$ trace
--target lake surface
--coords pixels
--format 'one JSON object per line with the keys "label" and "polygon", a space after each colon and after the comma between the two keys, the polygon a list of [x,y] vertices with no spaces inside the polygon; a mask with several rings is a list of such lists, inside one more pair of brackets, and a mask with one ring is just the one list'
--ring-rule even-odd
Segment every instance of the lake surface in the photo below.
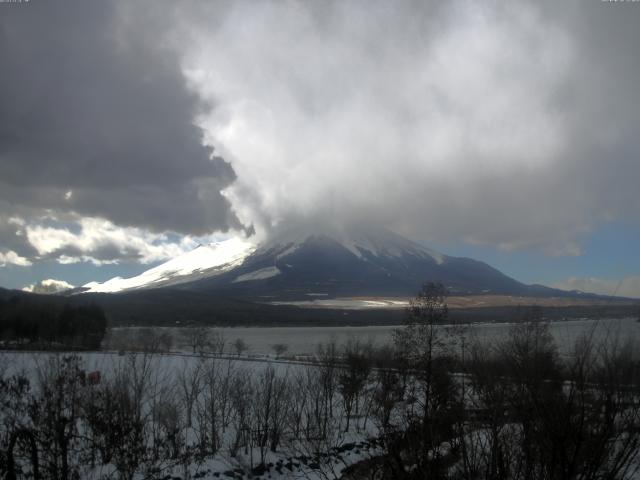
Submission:
{"label": "lake surface", "polygon": [[[273,354],[273,344],[281,343],[288,345],[288,354],[302,355],[315,353],[318,344],[335,340],[339,345],[351,338],[380,345],[392,342],[393,331],[402,327],[394,326],[373,326],[355,327],[351,326],[339,327],[224,327],[212,329],[223,334],[228,346],[240,337],[248,346],[248,354]],[[633,318],[621,319],[556,321],[551,323],[551,332],[562,354],[570,352],[576,340],[580,335],[591,334],[597,339],[612,338],[616,336],[624,340],[640,340],[640,324]],[[492,323],[488,324],[473,324],[466,327],[468,338],[475,338],[484,343],[494,343],[506,338],[513,324],[505,323]],[[169,330],[176,339],[175,349],[186,348],[179,340],[183,329],[173,328],[158,329],[154,331]],[[112,330],[114,334],[123,336],[134,335],[138,329],[131,327],[123,327]],[[438,327],[445,329],[449,327]]]}

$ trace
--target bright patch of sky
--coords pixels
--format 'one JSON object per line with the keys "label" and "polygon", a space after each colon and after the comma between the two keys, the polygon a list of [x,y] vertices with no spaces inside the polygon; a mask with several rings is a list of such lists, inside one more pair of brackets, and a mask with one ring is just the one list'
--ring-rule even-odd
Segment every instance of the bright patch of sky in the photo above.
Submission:
{"label": "bright patch of sky", "polygon": [[[553,256],[541,251],[509,251],[459,242],[435,246],[450,255],[468,257],[484,261],[502,272],[527,284],[540,284],[562,288],[580,289],[581,285],[586,290],[602,294],[613,294],[619,283],[637,276],[640,271],[640,226],[620,223],[608,223],[583,239],[582,255],[565,255]],[[640,283],[631,280],[634,286],[623,292],[629,296],[640,297]]]}

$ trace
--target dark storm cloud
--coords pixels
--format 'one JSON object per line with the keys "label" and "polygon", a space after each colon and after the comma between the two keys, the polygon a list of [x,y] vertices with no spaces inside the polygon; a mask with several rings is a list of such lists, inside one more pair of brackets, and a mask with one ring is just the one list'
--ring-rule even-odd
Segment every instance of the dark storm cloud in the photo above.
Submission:
{"label": "dark storm cloud", "polygon": [[181,72],[178,55],[167,37],[167,11],[123,2],[33,2],[1,5],[0,26],[0,199],[14,208],[25,206],[106,218],[117,224],[141,227],[154,231],[175,231],[188,234],[199,234],[236,227],[238,223],[221,191],[236,178],[231,166],[202,145],[202,131],[192,123],[202,107],[195,94],[188,90]]}
{"label": "dark storm cloud", "polygon": [[[25,239],[19,236],[18,231],[20,227],[13,222],[5,215],[0,214],[0,245],[9,250],[11,250],[21,255],[27,253],[25,250],[26,245],[25,243]],[[31,249],[30,253],[34,253]]]}
{"label": "dark storm cloud", "polygon": [[82,259],[89,252],[91,260],[97,264],[108,263],[113,262],[115,258],[119,262],[136,262],[142,260],[142,255],[140,251],[133,246],[125,245],[119,245],[107,239],[105,241],[89,250],[71,245],[66,245],[46,255],[41,256],[41,260],[54,259],[71,259],[75,262],[78,259]]}

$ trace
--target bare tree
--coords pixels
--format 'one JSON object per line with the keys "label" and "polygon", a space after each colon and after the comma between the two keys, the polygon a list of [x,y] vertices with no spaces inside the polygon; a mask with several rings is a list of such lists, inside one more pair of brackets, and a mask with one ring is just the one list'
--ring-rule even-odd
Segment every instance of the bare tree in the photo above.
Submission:
{"label": "bare tree", "polygon": [[70,356],[55,355],[48,358],[44,365],[40,365],[38,369],[39,398],[37,400],[39,413],[33,418],[41,444],[43,456],[42,462],[43,470],[53,478],[68,480],[72,475],[80,475],[80,466],[77,462],[77,456],[73,453],[79,446],[77,441],[78,435],[78,423],[80,415],[80,402],[83,386],[83,373],[79,357],[74,355]]}
{"label": "bare tree", "polygon": [[226,341],[224,334],[218,330],[212,330],[209,335],[209,342],[212,352],[217,355],[221,356],[224,352]]}
{"label": "bare tree", "polygon": [[245,446],[245,453],[248,453],[251,445],[252,417],[251,412],[253,393],[253,387],[250,375],[246,370],[238,370],[234,376],[231,384],[230,393],[230,398],[233,405],[235,413],[232,418],[232,422],[235,432],[235,437],[230,447],[230,456],[235,458],[241,446]]}
{"label": "bare tree", "polygon": [[307,403],[309,400],[306,390],[307,384],[306,385],[307,376],[305,370],[297,370],[292,374],[291,387],[295,394],[291,395],[289,406],[289,413],[286,419],[294,439],[300,439],[304,423],[304,415],[307,408]]}
{"label": "bare tree", "polygon": [[147,407],[149,393],[152,388],[151,381],[153,373],[152,357],[147,355],[130,355],[122,365],[118,365],[111,384],[107,386],[105,403],[99,417],[102,433],[107,436],[109,445],[112,449],[112,461],[116,466],[121,477],[125,480],[132,480],[136,473],[143,469],[147,456],[147,447],[146,443],[150,426],[151,413]]}
{"label": "bare tree", "polygon": [[159,336],[159,345],[162,352],[170,352],[171,349],[173,345],[173,337],[171,333],[171,332],[164,330]]}
{"label": "bare tree", "polygon": [[133,350],[140,351],[151,354],[158,353],[162,351],[164,341],[155,329],[149,328],[138,328],[136,332],[135,341]]}
{"label": "bare tree", "polygon": [[[37,428],[30,414],[35,403],[31,389],[32,385],[28,377],[20,374],[5,376],[3,370],[0,374],[0,477],[11,479],[16,477],[16,472],[28,473],[28,467],[21,462],[21,457],[24,457],[30,461],[31,473],[36,480],[40,477],[40,457],[38,453],[37,436]],[[24,449],[30,450],[25,454]]]}
{"label": "bare tree", "polygon": [[233,344],[233,346],[235,350],[237,355],[240,356],[246,351],[248,350],[248,346],[245,341],[241,338],[237,338]]}
{"label": "bare tree", "polygon": [[[346,465],[336,457],[327,453],[334,452],[344,444],[346,440],[344,425],[342,415],[329,415],[330,410],[327,398],[328,392],[322,382],[324,374],[317,369],[306,369],[301,374],[295,384],[296,395],[293,395],[292,403],[299,403],[299,407],[302,411],[302,425],[299,434],[292,437],[289,442],[288,449],[298,454],[304,461],[307,471],[303,468],[302,475],[308,474],[308,478],[315,478],[334,479],[341,478],[341,471]],[[300,397],[304,398],[303,402]]]}
{"label": "bare tree", "polygon": [[183,337],[187,344],[192,350],[192,354],[204,354],[210,347],[211,343],[210,332],[208,328],[204,327],[188,327],[183,330]]}
{"label": "bare tree", "polygon": [[320,343],[317,348],[316,360],[319,364],[319,385],[321,389],[320,397],[323,403],[322,408],[315,408],[315,410],[323,412],[322,416],[325,424],[321,429],[326,431],[328,419],[334,417],[334,407],[337,388],[337,379],[340,359],[336,339],[334,337],[326,343]]}
{"label": "bare tree", "polygon": [[271,346],[277,358],[281,357],[282,355],[288,351],[288,345],[283,343],[278,343]]}
{"label": "bare tree", "polygon": [[222,361],[218,359],[210,358],[203,364],[202,381],[202,391],[197,403],[198,419],[198,427],[202,454],[215,454],[222,445],[222,437],[231,420],[232,406],[231,392],[234,379],[234,374],[231,361]]}
{"label": "bare tree", "polygon": [[371,369],[370,359],[362,345],[357,339],[350,339],[345,346],[344,358],[345,366],[341,369],[338,379],[339,390],[341,394],[346,418],[345,432],[349,430],[353,411],[357,414],[360,401],[360,397],[367,383]]}
{"label": "bare tree", "polygon": [[[375,376],[376,382],[371,395],[375,410],[373,415],[377,418],[379,429],[383,435],[392,434],[391,430],[397,430],[392,425],[392,414],[398,403],[403,400],[405,390],[402,385],[399,373],[395,369],[378,364],[376,369]],[[389,354],[389,358],[393,358],[393,354]]]}
{"label": "bare tree", "polygon": [[183,410],[172,395],[167,395],[155,405],[154,412],[154,420],[158,425],[162,432],[162,437],[155,446],[159,447],[160,454],[174,460],[179,458],[184,449],[185,435],[183,434],[182,421],[182,414]]}
{"label": "bare tree", "polygon": [[427,283],[411,302],[407,312],[407,323],[405,327],[394,332],[394,342],[404,364],[402,371],[412,372],[406,386],[405,399],[403,403],[402,422],[394,437],[387,439],[388,451],[386,469],[390,475],[403,479],[408,475],[403,465],[407,462],[414,466],[414,475],[431,478],[439,478],[445,472],[448,453],[439,447],[452,438],[455,412],[460,409],[460,403],[455,384],[450,374],[450,360],[447,354],[448,340],[438,327],[446,321],[448,314],[447,299],[447,290],[441,284]]}
{"label": "bare tree", "polygon": [[198,362],[194,364],[187,359],[183,359],[182,365],[176,373],[177,384],[180,390],[180,394],[185,411],[186,427],[191,429],[192,425],[193,411],[194,405],[200,393],[202,387],[203,367],[202,363]]}
{"label": "bare tree", "polygon": [[274,402],[276,383],[275,370],[269,365],[259,376],[254,391],[254,396],[252,408],[254,423],[254,427],[251,433],[256,439],[260,454],[260,465],[264,465],[265,454],[267,450],[270,430],[270,424],[275,401]]}

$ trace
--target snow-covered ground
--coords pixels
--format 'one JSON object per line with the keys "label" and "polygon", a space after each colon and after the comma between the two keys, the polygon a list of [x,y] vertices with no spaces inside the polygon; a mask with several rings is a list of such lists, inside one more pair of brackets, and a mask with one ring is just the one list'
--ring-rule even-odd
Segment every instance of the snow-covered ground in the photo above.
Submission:
{"label": "snow-covered ground", "polygon": [[[380,446],[374,438],[378,432],[372,418],[367,422],[354,417],[349,430],[344,432],[343,413],[335,396],[336,417],[330,422],[333,428],[325,443],[316,445],[313,441],[284,440],[290,436],[290,419],[282,417],[282,442],[276,451],[256,446],[239,448],[233,455],[229,452],[239,433],[232,419],[219,433],[221,446],[216,454],[200,458],[192,457],[187,464],[178,459],[167,459],[153,465],[163,473],[158,478],[213,478],[316,479],[339,478],[345,467],[380,454]],[[155,409],[167,402],[184,402],[185,379],[189,381],[199,375],[199,395],[206,396],[208,386],[214,386],[217,396],[224,387],[225,378],[238,379],[248,373],[253,379],[253,389],[260,389],[266,369],[273,368],[277,378],[286,379],[292,386],[306,377],[305,369],[317,367],[291,364],[256,361],[247,358],[235,359],[176,354],[151,355],[128,353],[123,355],[115,353],[85,352],[79,354],[82,369],[87,372],[100,372],[100,383],[112,381],[124,372],[136,372],[138,381],[144,377],[143,402],[146,415],[155,418]],[[21,352],[0,351],[0,377],[6,378],[12,375],[21,375],[33,381],[33,390],[37,392],[40,379],[46,378],[51,368],[71,353]],[[193,409],[194,427],[187,427],[182,409],[180,440],[183,449],[197,449],[202,440],[201,433],[196,426],[197,418],[207,418],[206,398],[196,399]],[[120,477],[115,464],[109,463],[102,465],[98,463],[94,468],[84,463],[80,478],[103,479]],[[261,398],[257,391],[248,390],[254,402]],[[140,479],[146,478],[142,471],[133,478]],[[199,411],[201,400],[206,410]],[[148,429],[155,429],[152,419]],[[262,454],[265,464],[260,467]],[[225,409],[220,403],[217,408]]]}
{"label": "snow-covered ground", "polygon": [[[226,478],[299,479],[340,478],[344,469],[363,460],[376,458],[382,451],[377,439],[380,435],[374,415],[365,414],[373,403],[362,398],[360,416],[352,417],[351,427],[345,427],[346,406],[338,388],[333,399],[332,428],[326,442],[317,445],[308,435],[303,442],[295,431],[297,418],[313,419],[310,409],[322,404],[314,394],[322,390],[319,376],[312,375],[322,369],[318,366],[274,361],[264,357],[260,359],[203,356],[180,353],[158,355],[102,353],[81,353],[82,367],[87,372],[100,371],[105,382],[127,372],[134,372],[145,378],[143,391],[145,408],[149,415],[148,428],[162,437],[165,426],[161,415],[165,406],[176,406],[181,413],[176,417],[181,429],[178,433],[181,447],[185,452],[196,451],[207,441],[205,429],[188,425],[184,418],[188,393],[195,372],[199,372],[200,383],[194,405],[194,417],[206,423],[212,405],[223,411],[239,407],[230,403],[243,401],[225,389],[248,377],[250,386],[246,391],[247,409],[253,409],[253,422],[242,442],[248,442],[249,446],[233,449],[242,428],[231,417],[241,415],[241,409],[228,417],[226,427],[217,426],[221,446],[215,453],[201,457],[187,455],[184,461],[179,458],[155,460],[154,466],[162,472],[153,478]],[[633,337],[638,331],[637,323],[630,319],[601,322],[558,322],[551,327],[555,338],[574,338],[583,333],[593,332],[596,341],[609,335],[619,335],[623,338]],[[0,376],[22,373],[36,384],[51,361],[64,354],[12,352],[0,352]],[[276,416],[281,427],[282,441],[275,450],[256,446],[264,420]],[[117,478],[118,473],[114,465],[109,463],[95,468],[84,463],[82,478]],[[498,339],[496,334],[505,335],[510,325],[474,325],[475,336],[490,341]],[[469,429],[468,440],[479,448],[489,448],[482,428]],[[286,400],[279,405],[287,405],[280,411],[276,408],[279,380],[288,382]],[[466,396],[470,406],[483,404],[468,384]],[[268,410],[261,409],[266,391],[274,403]],[[222,395],[227,406],[220,403],[210,403],[214,395]],[[270,369],[278,380],[266,389]],[[373,399],[376,386],[372,383],[364,389],[370,392],[368,398]],[[452,445],[445,441],[440,448],[445,455]],[[285,329],[254,329],[261,333]],[[251,329],[225,329],[240,333]],[[299,333],[309,333],[310,329],[297,329]],[[637,475],[620,477],[627,479],[638,479]],[[164,441],[175,441],[175,437],[168,436]],[[219,421],[224,422],[225,414],[221,412]],[[141,479],[145,476],[140,473],[132,478]],[[403,402],[398,402],[400,412]]]}
{"label": "snow-covered ground", "polygon": [[[405,299],[393,298],[374,298],[370,299],[356,298],[336,298],[330,299],[314,298],[310,300],[296,301],[275,301],[270,303],[274,305],[289,305],[310,308],[320,308],[353,310],[372,309],[402,309],[409,306],[409,301]],[[318,294],[306,294],[315,298]]]}

